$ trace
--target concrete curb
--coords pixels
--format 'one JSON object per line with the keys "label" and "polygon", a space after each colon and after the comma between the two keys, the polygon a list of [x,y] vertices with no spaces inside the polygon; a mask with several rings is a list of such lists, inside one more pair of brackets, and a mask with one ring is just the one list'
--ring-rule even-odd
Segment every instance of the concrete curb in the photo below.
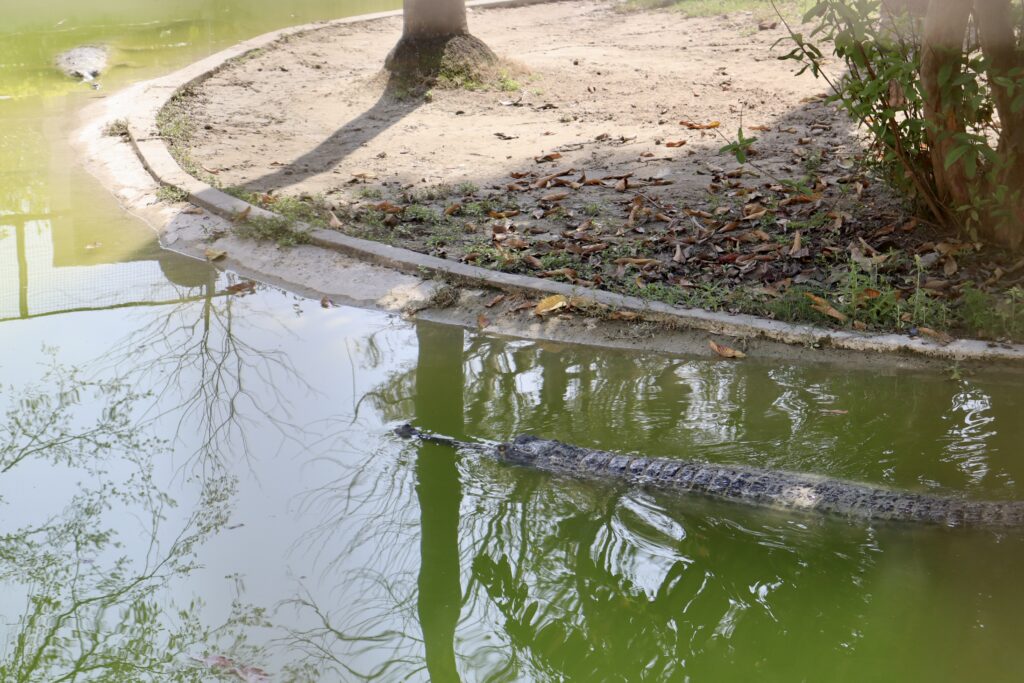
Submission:
{"label": "concrete curb", "polygon": [[[412,274],[438,276],[465,284],[545,296],[559,294],[587,299],[620,310],[633,312],[680,327],[733,337],[762,339],[784,344],[867,353],[892,354],[952,361],[982,361],[1024,364],[1024,345],[1005,345],[976,340],[957,340],[945,346],[930,340],[895,334],[874,335],[785,323],[748,315],[737,315],[683,308],[609,292],[576,287],[539,278],[503,273],[325,230],[314,230],[310,234],[312,244],[379,265]],[[326,27],[400,16],[400,9],[281,29],[247,40],[171,74],[143,85],[127,120],[132,145],[143,166],[161,184],[175,187],[187,193],[190,202],[228,220],[247,210],[250,215],[275,219],[276,215],[231,196],[186,173],[172,157],[157,128],[157,115],[176,92],[204,81],[230,61],[283,38]],[[546,2],[551,0],[479,0],[467,3],[470,8],[506,8]]]}

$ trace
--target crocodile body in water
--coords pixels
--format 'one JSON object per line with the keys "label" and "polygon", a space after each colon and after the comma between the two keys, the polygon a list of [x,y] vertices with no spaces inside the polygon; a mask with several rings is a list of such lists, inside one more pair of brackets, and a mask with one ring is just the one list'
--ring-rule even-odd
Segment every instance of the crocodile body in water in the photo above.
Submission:
{"label": "crocodile body in water", "polygon": [[822,512],[854,518],[940,524],[950,526],[990,526],[1007,527],[1024,525],[1024,501],[976,501],[901,491],[809,474],[734,465],[724,465],[677,459],[631,456],[584,448],[528,435],[518,436],[509,442],[497,444],[468,443],[418,430],[410,425],[402,425],[395,432],[405,438],[418,438],[451,446],[481,451],[507,462],[577,477],[612,479],[638,486],[672,492],[699,494],[764,507]]}
{"label": "crocodile body in water", "polygon": [[101,46],[80,46],[64,52],[58,55],[55,60],[56,67],[71,78],[80,79],[84,82],[91,83],[106,70],[108,61],[108,50]]}

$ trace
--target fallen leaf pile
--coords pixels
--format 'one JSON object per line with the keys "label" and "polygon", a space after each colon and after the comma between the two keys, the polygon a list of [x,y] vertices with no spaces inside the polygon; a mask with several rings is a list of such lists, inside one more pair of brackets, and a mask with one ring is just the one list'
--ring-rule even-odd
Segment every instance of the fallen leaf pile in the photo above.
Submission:
{"label": "fallen leaf pile", "polygon": [[[854,170],[853,160],[836,158],[819,137],[833,125],[824,117],[801,129],[754,125],[747,129],[789,136],[795,143],[782,160],[795,167],[813,159],[821,168],[796,182],[780,182],[752,167],[707,168],[703,193],[681,196],[675,186],[686,151],[687,139],[654,139],[636,154],[637,164],[589,169],[570,153],[583,147],[582,143],[546,150],[488,187],[424,198],[408,188],[377,192],[376,197],[321,210],[328,227],[488,268],[660,300],[671,304],[816,322],[855,330],[890,329],[913,330],[934,343],[950,343],[946,333],[912,315],[910,302],[922,299],[955,302],[968,286],[1007,288],[1024,284],[1024,259],[994,258],[973,241],[940,238],[893,206],[876,182]],[[564,296],[518,305],[498,295],[488,308],[504,303],[540,317],[553,317],[575,309]],[[715,136],[720,120],[679,120],[682,135]],[[602,134],[592,144],[643,147],[636,137]],[[206,254],[211,261],[224,256],[212,247]],[[611,313],[609,317],[629,321],[627,313]],[[491,323],[482,316],[480,328]]]}

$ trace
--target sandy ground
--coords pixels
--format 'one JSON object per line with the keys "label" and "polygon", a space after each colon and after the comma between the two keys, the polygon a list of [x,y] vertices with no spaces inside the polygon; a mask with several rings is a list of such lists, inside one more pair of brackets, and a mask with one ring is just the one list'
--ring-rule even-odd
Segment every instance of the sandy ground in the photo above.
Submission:
{"label": "sandy ground", "polygon": [[[225,185],[349,196],[353,178],[401,187],[471,182],[479,186],[506,185],[511,172],[532,170],[543,155],[561,153],[551,170],[573,167],[595,178],[632,173],[632,186],[672,182],[672,194],[691,194],[706,187],[711,173],[736,166],[718,151],[740,126],[761,139],[757,147],[767,169],[788,176],[799,172],[800,158],[824,153],[824,164],[837,164],[853,153],[850,124],[807,96],[824,90],[810,75],[794,79],[795,63],[774,59],[783,49],[771,47],[783,34],[782,28],[760,31],[752,14],[690,19],[672,11],[621,12],[613,2],[569,2],[471,12],[471,30],[502,56],[526,68],[525,75],[510,74],[506,89],[487,92],[436,90],[432,98],[401,101],[385,96],[379,68],[402,31],[399,18],[311,32],[221,71],[202,86],[191,110],[196,126],[192,154]],[[679,122],[720,123],[718,130],[690,130]]]}
{"label": "sandy ground", "polygon": [[[472,12],[471,30],[510,63],[507,77],[483,89],[435,88],[424,97],[396,97],[381,69],[386,55],[402,33],[398,17],[322,28],[290,37],[234,61],[179,99],[172,110],[191,124],[185,153],[213,184],[246,191],[248,200],[287,215],[280,197],[298,198],[321,226],[452,260],[690,307],[856,330],[928,335],[946,344],[955,335],[972,336],[974,315],[955,318],[964,291],[982,284],[1004,289],[1024,281],[1024,259],[1012,263],[1005,255],[914,221],[883,182],[873,177],[854,123],[824,99],[827,83],[781,57],[793,44],[783,23],[767,24],[750,12],[693,19],[671,10],[626,11],[614,0],[574,0]],[[746,165],[722,150],[742,129],[756,139]]]}
{"label": "sandy ground", "polygon": [[[766,103],[755,120],[770,121],[773,111],[784,123],[751,124],[749,107],[744,120],[748,128],[764,125],[762,163],[797,164],[805,147],[819,144],[822,167],[845,170],[846,158],[834,150],[857,151],[846,123],[815,99],[795,102],[804,128],[787,123],[798,115],[764,95],[772,79],[761,73],[755,86],[736,96],[737,84],[727,73],[690,80],[668,75],[693,66],[673,61],[670,36],[693,45],[692,31],[701,27],[735,39],[692,47],[702,65],[721,61],[721,54],[747,49],[751,60],[792,78],[764,53],[774,41],[771,30],[760,31],[750,15],[691,21],[663,12],[621,16],[606,2],[567,2],[474,14],[474,27],[494,45],[510,44],[516,30],[536,31],[541,16],[553,32],[570,23],[595,29],[581,45],[535,50],[536,60],[553,64],[549,70],[530,66],[517,91],[438,91],[432,99],[401,102],[382,96],[378,70],[368,55],[353,61],[356,47],[381,59],[399,30],[397,20],[341,25],[291,37],[225,65],[243,46],[209,58],[162,79],[137,84],[88,107],[73,138],[87,167],[119,198],[125,208],[150,223],[170,248],[201,257],[212,247],[229,255],[219,263],[242,274],[320,298],[375,307],[512,336],[668,352],[710,355],[708,333],[611,316],[532,316],[532,302],[513,294],[497,305],[494,291],[466,289],[438,304],[442,284],[368,265],[328,250],[305,246],[284,249],[234,235],[232,224],[184,202],[161,201],[159,188],[124,141],[103,134],[108,125],[124,116],[140,119],[152,131],[157,110],[173,91],[213,68],[213,76],[184,100],[199,136],[192,153],[219,185],[275,180],[291,194],[315,191],[318,181],[341,216],[345,206],[374,206],[373,191],[420,193],[433,182],[458,183],[459,177],[430,175],[441,154],[466,159],[461,176],[476,184],[487,182],[477,163],[500,175],[495,185],[468,194],[510,196],[507,173],[547,193],[551,184],[533,182],[579,165],[647,168],[661,152],[665,175],[619,173],[607,181],[570,187],[566,199],[538,201],[561,210],[570,223],[584,192],[611,193],[618,204],[634,205],[637,197],[658,197],[690,187],[707,201],[707,181],[747,202],[739,174],[731,173],[710,131],[686,128],[677,121],[713,121],[708,95],[719,92],[723,110],[739,119],[740,102],[755,98]],[[811,349],[754,338],[724,340],[761,357],[835,362],[884,368],[934,365],[927,359]],[[625,81],[609,71],[616,57],[599,42],[611,38],[608,25],[631,41],[613,43],[621,58],[647,64],[636,36],[655,36],[664,61],[657,76],[638,65]],[[678,110],[660,105],[646,117],[636,114],[618,120],[606,107],[653,106],[662,96],[634,85],[652,78],[665,85],[679,78],[686,88],[669,88]],[[422,121],[438,116],[438,122],[475,121],[478,129],[458,128],[462,144],[450,144]],[[488,132],[494,119],[538,135],[540,150],[514,134]],[[320,173],[297,173],[310,164],[302,158],[321,153],[331,158]],[[572,99],[570,94],[629,87],[613,98]],[[597,87],[566,80],[565,73],[591,73],[602,78]],[[519,155],[471,152],[508,143]],[[217,145],[234,158],[233,168],[204,148]],[[653,227],[645,217],[634,226],[630,240]],[[534,158],[556,148],[564,155],[553,163]],[[544,219],[521,234],[544,238]],[[285,162],[279,150],[290,144],[299,161]],[[544,124],[563,107],[572,112],[558,115],[559,132]],[[324,78],[328,59],[335,60],[338,79]],[[348,166],[346,154],[366,160],[364,167]],[[792,148],[781,139],[807,132]],[[389,139],[400,149],[374,151]],[[553,139],[583,138],[583,142],[548,143]],[[229,109],[233,122],[213,113]],[[497,229],[483,239],[499,242]],[[798,99],[800,87],[784,91]],[[670,148],[656,140],[684,143]],[[658,129],[673,133],[657,139]]]}

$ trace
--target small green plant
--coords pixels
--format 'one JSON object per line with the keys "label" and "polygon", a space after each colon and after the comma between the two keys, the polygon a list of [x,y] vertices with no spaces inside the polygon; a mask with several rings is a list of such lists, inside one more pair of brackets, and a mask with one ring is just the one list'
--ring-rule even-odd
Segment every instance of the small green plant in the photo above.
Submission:
{"label": "small green plant", "polygon": [[479,218],[487,217],[490,212],[496,209],[495,204],[488,198],[483,200],[466,203],[462,208],[462,214],[468,217]]}
{"label": "small green plant", "polygon": [[555,270],[566,267],[575,267],[577,264],[577,259],[570,253],[562,251],[560,252],[554,252],[542,255],[539,259],[544,270]]}
{"label": "small green plant", "polygon": [[957,312],[965,328],[973,335],[996,339],[1008,339],[1018,341],[1024,339],[1024,288],[1018,285],[1008,290],[1000,296],[981,290],[974,286],[965,287],[957,307]]}
{"label": "small green plant", "polygon": [[168,185],[161,185],[156,194],[158,199],[165,202],[172,203],[182,202],[188,200],[188,193],[176,186]]}
{"label": "small green plant", "polygon": [[746,138],[742,126],[738,130],[736,138],[720,148],[719,152],[725,154],[729,154],[735,157],[740,164],[745,164],[750,156],[753,143],[757,141],[757,137]]}
{"label": "small green plant", "polygon": [[107,123],[103,130],[103,135],[110,137],[119,137],[125,139],[130,137],[129,127],[126,119],[118,119]]}
{"label": "small green plant", "polygon": [[234,232],[239,236],[254,239],[258,241],[271,241],[283,247],[289,247],[310,242],[308,229],[299,228],[285,218],[279,217],[268,218],[258,217],[250,217],[245,222],[237,224],[234,228]]}
{"label": "small green plant", "polygon": [[302,195],[298,197],[287,195],[281,195],[253,192],[241,187],[228,187],[223,189],[226,193],[279,215],[293,223],[300,222],[307,223],[318,228],[326,228],[330,221],[330,215],[331,209],[323,197],[318,195]]}
{"label": "small green plant", "polygon": [[452,186],[447,184],[439,184],[416,189],[409,191],[404,194],[405,201],[412,203],[426,203],[445,199],[453,194],[454,190]]}
{"label": "small green plant", "polygon": [[471,196],[476,194],[479,190],[478,186],[471,182],[467,181],[459,184],[456,188],[456,193],[462,196]]}
{"label": "small green plant", "polygon": [[357,196],[362,199],[369,199],[378,200],[382,198],[383,194],[381,189],[377,187],[365,187],[358,190]]}
{"label": "small green plant", "polygon": [[509,75],[507,72],[503,72],[499,75],[498,82],[498,86],[501,91],[510,92],[520,91],[521,87],[520,83]]}
{"label": "small green plant", "polygon": [[407,221],[434,225],[442,222],[443,218],[438,212],[431,208],[420,204],[413,204],[406,207],[402,215],[403,219]]}

